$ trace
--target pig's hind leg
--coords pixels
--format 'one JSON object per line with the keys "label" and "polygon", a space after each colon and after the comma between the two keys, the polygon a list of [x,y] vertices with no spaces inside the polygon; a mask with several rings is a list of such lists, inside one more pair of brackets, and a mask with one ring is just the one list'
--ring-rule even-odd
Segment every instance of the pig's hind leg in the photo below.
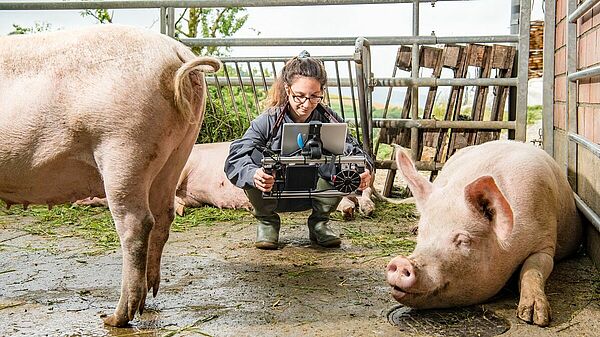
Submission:
{"label": "pig's hind leg", "polygon": [[169,157],[152,183],[149,199],[151,211],[156,221],[149,238],[147,266],[147,280],[148,290],[152,289],[153,297],[157,295],[160,283],[160,268],[163,249],[168,239],[170,227],[175,217],[175,209],[174,207],[176,191],[180,177],[182,171],[196,139],[197,131],[194,126],[190,125],[186,136],[179,146],[172,151]]}
{"label": "pig's hind leg", "polygon": [[538,252],[529,256],[525,261],[522,267],[519,278],[520,292],[520,299],[517,311],[517,316],[524,321],[541,326],[548,326],[551,319],[551,309],[545,293],[545,287],[546,281],[553,269],[554,262],[553,256],[546,252]]}
{"label": "pig's hind leg", "polygon": [[[115,313],[103,319],[105,323],[112,326],[126,326],[134,317],[138,310],[142,312],[148,290],[146,280],[147,257],[149,236],[155,224],[155,219],[149,204],[149,194],[152,181],[160,169],[160,158],[157,162],[156,157],[139,154],[149,153],[149,149],[141,149],[134,146],[118,146],[125,143],[108,144],[95,156],[103,179],[108,203],[120,241],[123,255],[122,271],[121,294]],[[131,160],[122,160],[129,157]]]}

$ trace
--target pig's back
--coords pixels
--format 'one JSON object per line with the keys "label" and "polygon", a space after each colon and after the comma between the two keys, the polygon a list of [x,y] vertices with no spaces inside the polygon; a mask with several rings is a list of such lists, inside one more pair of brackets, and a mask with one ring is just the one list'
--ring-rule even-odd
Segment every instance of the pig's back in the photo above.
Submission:
{"label": "pig's back", "polygon": [[169,136],[179,134],[182,124],[186,123],[175,108],[173,90],[175,73],[185,60],[193,58],[193,53],[176,41],[156,33],[137,28],[115,25],[97,25],[78,30],[35,34],[31,35],[0,37],[0,168],[0,190],[13,191],[13,186],[26,186],[20,191],[31,190],[28,196],[9,195],[4,197],[20,202],[44,203],[44,198],[58,199],[57,195],[71,193],[69,187],[63,188],[68,192],[39,187],[62,172],[74,172],[60,175],[64,186],[82,185],[87,181],[93,181],[86,193],[69,196],[70,201],[93,195],[102,195],[102,185],[97,172],[98,148],[112,148],[109,144],[128,144],[145,148],[150,153],[158,151]]}
{"label": "pig's back", "polygon": [[[492,176],[512,207],[515,218],[515,232],[519,234],[516,239],[518,244],[540,240],[537,245],[542,247],[546,238],[556,242],[556,257],[561,258],[576,250],[581,239],[581,224],[574,202],[572,190],[563,171],[553,158],[544,151],[529,144],[513,141],[493,141],[481,145],[464,148],[450,158],[434,184],[441,185],[454,183],[464,186],[481,176],[486,175]],[[549,214],[555,215],[556,221],[541,222],[537,220]],[[531,233],[536,233],[533,238]]]}

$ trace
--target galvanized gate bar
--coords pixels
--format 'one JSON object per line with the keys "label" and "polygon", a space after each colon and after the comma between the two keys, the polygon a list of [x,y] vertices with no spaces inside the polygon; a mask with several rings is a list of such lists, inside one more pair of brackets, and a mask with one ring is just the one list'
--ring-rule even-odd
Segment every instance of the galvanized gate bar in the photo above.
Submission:
{"label": "galvanized gate bar", "polygon": [[544,43],[543,50],[544,54],[543,63],[543,93],[542,97],[543,101],[543,114],[542,123],[543,146],[545,151],[554,157],[554,94],[555,90],[554,86],[555,76],[555,46],[556,38],[555,34],[556,26],[556,0],[546,0],[544,7],[545,12],[544,37],[543,35]]}
{"label": "galvanized gate bar", "polygon": [[570,141],[572,141],[584,147],[594,155],[600,158],[600,145],[597,144],[580,135],[576,133],[569,133],[568,136]]}
{"label": "galvanized gate bar", "polygon": [[[415,41],[412,45],[411,79],[415,81],[419,80],[420,56],[420,45]],[[418,86],[409,86],[409,90],[411,90],[411,119],[414,121],[418,119],[418,106],[419,102],[418,91]],[[420,18],[420,4],[419,0],[414,0],[413,5],[413,31],[412,29],[413,36],[419,36]],[[420,158],[417,158],[419,141],[419,130],[413,126],[411,129],[411,154],[413,161],[417,161]]]}
{"label": "galvanized gate bar", "polygon": [[[254,0],[189,0],[185,1],[167,0],[144,1],[140,0],[136,1],[113,0],[99,1],[42,1],[4,1],[0,2],[0,10],[54,10],[77,9],[126,9],[170,7],[179,8],[195,7],[200,8],[250,7],[318,6],[341,5],[378,4],[410,3],[414,0],[262,0],[258,1]],[[475,1],[473,0],[421,0],[422,3],[430,2],[447,1]]]}
{"label": "galvanized gate bar", "polygon": [[444,86],[489,86],[493,85],[498,86],[516,86],[519,84],[517,78],[415,78],[403,78],[398,77],[394,78],[371,78],[371,85],[375,87],[397,87],[412,86],[421,87]]}
{"label": "galvanized gate bar", "polygon": [[569,81],[575,82],[575,81],[600,75],[600,65],[598,66],[591,67],[583,70],[577,71],[573,73],[569,73],[567,77]]}
{"label": "galvanized gate bar", "polygon": [[[285,62],[292,58],[290,57],[218,57],[223,62],[281,62]],[[338,56],[313,56],[317,59],[323,61],[351,61],[355,60],[353,55],[344,56],[346,55],[340,55]]]}
{"label": "galvanized gate bar", "polygon": [[[351,46],[355,44],[357,37],[299,37],[297,38],[184,38],[180,40],[184,44],[192,46],[224,46],[235,47],[267,46]],[[518,43],[518,35],[497,35],[495,36],[457,36],[447,37],[425,36],[385,36],[363,37],[369,41],[371,45],[387,45],[410,44],[416,43],[424,45],[467,43]]]}
{"label": "galvanized gate bar", "polygon": [[446,120],[424,119],[409,119],[373,118],[372,121],[373,127],[380,128],[396,128],[400,127],[407,128],[433,129],[440,128],[479,129],[491,130],[510,129],[515,129],[516,125],[515,121],[462,121]]}
{"label": "galvanized gate bar", "polygon": [[590,222],[595,228],[596,230],[600,232],[600,216],[594,212],[594,210],[589,207],[576,193],[574,193],[575,201],[576,205],[578,208]]}
{"label": "galvanized gate bar", "polygon": [[[226,77],[220,76],[219,81],[229,81],[230,84],[234,86],[243,86],[248,85],[248,86],[252,85],[253,79],[249,76],[240,77],[236,78],[231,78],[227,80]],[[352,83],[349,78],[339,78],[339,84],[343,87],[350,87]],[[338,87],[338,79],[332,79],[328,79],[327,84],[328,87]],[[265,78],[264,82],[267,86],[271,86],[274,82],[274,78]],[[209,85],[215,85],[215,79],[207,77],[206,80]]]}
{"label": "galvanized gate bar", "polygon": [[[577,133],[577,83],[567,80],[566,83],[566,107],[567,112],[565,116],[566,128],[568,133]],[[576,24],[567,20],[566,25],[566,48],[567,62],[566,67],[567,75],[577,72],[577,47]],[[574,190],[576,190],[576,155],[577,147],[575,143],[568,141],[565,147],[567,160],[566,171],[570,183]],[[577,9],[577,0],[568,0],[567,5],[567,17]]]}
{"label": "galvanized gate bar", "polygon": [[517,87],[516,110],[516,115],[517,127],[515,131],[515,139],[521,141],[526,141],[526,135],[527,108],[528,84],[528,77],[529,55],[530,38],[531,4],[531,0],[521,0],[520,8],[519,25],[518,61],[517,72],[518,85]]}
{"label": "galvanized gate bar", "polygon": [[[600,145],[592,142],[577,133],[578,129],[577,121],[577,80],[598,75],[598,66],[589,68],[581,71],[577,71],[577,27],[576,20],[586,14],[595,4],[600,3],[600,0],[587,0],[578,7],[577,0],[569,0],[567,6],[567,15],[568,19],[567,26],[566,51],[567,57],[567,79],[566,83],[567,91],[567,106],[566,121],[568,138],[566,149],[567,166],[566,169],[569,181],[574,190],[577,191],[577,145],[583,146],[595,156],[600,158]],[[600,231],[600,216],[580,198],[576,192],[574,194],[577,207],[597,230]]]}
{"label": "galvanized gate bar", "polygon": [[574,23],[597,4],[600,3],[600,0],[586,0],[577,7],[568,17],[569,22]]}

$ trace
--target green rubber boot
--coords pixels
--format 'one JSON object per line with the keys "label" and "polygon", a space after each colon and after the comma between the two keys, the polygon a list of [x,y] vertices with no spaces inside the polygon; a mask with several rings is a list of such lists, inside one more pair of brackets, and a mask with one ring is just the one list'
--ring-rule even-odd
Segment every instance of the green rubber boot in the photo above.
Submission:
{"label": "green rubber boot", "polygon": [[[341,238],[327,225],[330,218],[330,213],[335,211],[342,197],[333,198],[313,197],[312,200],[312,207],[313,211],[308,220],[309,236],[311,242],[323,247],[339,247],[341,244]],[[330,186],[324,179],[319,179],[317,188],[320,189],[328,188]]]}
{"label": "green rubber boot", "polygon": [[257,235],[255,245],[256,248],[268,250],[274,250],[278,248],[279,233],[280,227],[279,216],[271,218],[264,218],[259,221],[257,227]]}
{"label": "green rubber boot", "polygon": [[253,206],[253,215],[258,220],[255,247],[260,249],[273,250],[278,248],[278,244],[280,227],[280,217],[275,211],[278,203],[274,200],[262,199],[262,192],[256,189],[249,189],[244,191]]}

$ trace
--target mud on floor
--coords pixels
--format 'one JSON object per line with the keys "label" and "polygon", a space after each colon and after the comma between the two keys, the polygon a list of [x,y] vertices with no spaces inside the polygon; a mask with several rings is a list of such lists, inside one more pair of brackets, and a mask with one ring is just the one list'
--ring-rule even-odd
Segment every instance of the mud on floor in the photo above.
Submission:
{"label": "mud on floor", "polygon": [[[229,221],[210,220],[196,226],[178,227],[182,231],[172,233],[163,255],[161,290],[156,298],[149,298],[143,315],[137,317],[130,328],[111,328],[103,325],[99,315],[111,313],[118,300],[120,281],[121,254],[118,249],[98,250],[99,237],[85,239],[72,230],[79,225],[73,218],[47,234],[41,231],[40,220],[29,215],[9,213],[0,216],[0,336],[330,336],[446,336],[495,335],[504,331],[504,336],[596,336],[600,328],[600,283],[598,274],[587,257],[583,255],[558,264],[548,283],[547,291],[554,315],[552,326],[544,329],[522,323],[514,317],[518,296],[515,287],[508,287],[488,303],[470,308],[441,311],[406,311],[391,298],[384,274],[384,267],[393,255],[410,252],[414,245],[414,237],[408,229],[416,223],[410,209],[396,214],[393,208],[380,207],[372,218],[360,217],[352,222],[334,221],[333,225],[343,236],[342,248],[324,249],[310,245],[304,214],[285,214],[281,233],[282,247],[276,251],[260,251],[253,247],[255,227],[251,218],[245,215]],[[484,331],[482,321],[488,319],[492,332]]]}

